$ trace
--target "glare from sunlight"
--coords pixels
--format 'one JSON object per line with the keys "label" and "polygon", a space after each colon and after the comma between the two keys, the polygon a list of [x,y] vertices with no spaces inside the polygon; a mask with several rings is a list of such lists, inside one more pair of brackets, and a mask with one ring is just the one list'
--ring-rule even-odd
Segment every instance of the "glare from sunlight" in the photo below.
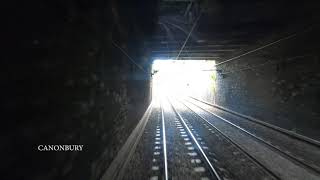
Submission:
{"label": "glare from sunlight", "polygon": [[216,87],[215,79],[216,75],[215,66],[215,61],[197,60],[162,60],[158,59],[154,61],[152,68],[153,70],[153,99],[162,96],[167,96],[167,95],[179,97],[184,96],[191,96],[199,98],[203,98],[207,99],[209,98],[214,100],[214,95]]}

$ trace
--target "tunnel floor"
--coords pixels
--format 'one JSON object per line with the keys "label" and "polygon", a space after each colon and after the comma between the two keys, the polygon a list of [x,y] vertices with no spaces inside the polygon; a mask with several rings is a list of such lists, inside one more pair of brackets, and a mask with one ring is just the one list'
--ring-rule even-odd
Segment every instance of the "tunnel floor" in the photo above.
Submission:
{"label": "tunnel floor", "polygon": [[131,140],[137,142],[136,146],[121,148],[126,155],[120,159],[116,159],[125,162],[114,173],[118,179],[149,179],[153,180],[160,179],[199,179],[203,180],[210,179],[223,179],[227,180],[234,179],[246,179],[250,180],[265,179],[306,179],[315,180],[320,178],[320,146],[301,137],[296,137],[279,130],[249,120],[218,108],[191,97],[183,98],[166,97],[159,100],[154,100],[151,106],[151,111],[144,130],[140,132],[142,138],[135,138]]}

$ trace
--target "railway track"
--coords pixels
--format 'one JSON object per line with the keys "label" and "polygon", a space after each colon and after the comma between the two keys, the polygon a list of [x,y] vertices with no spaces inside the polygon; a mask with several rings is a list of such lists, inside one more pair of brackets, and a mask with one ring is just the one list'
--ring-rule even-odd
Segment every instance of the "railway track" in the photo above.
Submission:
{"label": "railway track", "polygon": [[[222,121],[232,126],[253,138],[261,143],[265,145],[284,156],[292,161],[298,165],[303,167],[311,172],[316,174],[320,176],[320,167],[313,163],[303,160],[302,158],[287,150],[282,150],[285,148],[281,148],[280,145],[275,145],[270,141],[268,141],[255,134],[244,128],[243,128],[227,119],[202,107],[190,101],[187,101],[190,103],[198,107],[208,113],[209,113],[217,118]],[[310,144],[310,141],[307,141],[303,139],[299,139],[300,141],[304,141],[306,143]],[[318,147],[317,143],[312,145]],[[295,137],[291,137],[295,139],[297,138]],[[278,131],[280,130],[276,130],[274,131]],[[287,135],[290,136],[290,134]]]}
{"label": "railway track", "polygon": [[164,164],[164,179],[167,180],[168,180],[168,171],[167,158],[166,137],[165,123],[164,114],[163,110],[161,105],[160,104],[161,114],[161,120],[162,126],[163,144],[163,148]]}
{"label": "railway track", "polygon": [[171,179],[184,179],[189,180],[193,179],[206,180],[223,180],[221,178],[214,168],[211,162],[207,159],[206,155],[200,145],[200,142],[197,141],[188,126],[181,117],[176,112],[173,106],[171,106],[167,100],[154,107],[151,115],[142,136],[133,156],[128,164],[124,169],[125,170],[119,170],[126,173],[118,179],[144,179],[157,180],[162,179],[166,180]]}
{"label": "railway track", "polygon": [[[230,135],[230,133],[239,133],[234,130],[226,130],[215,124],[219,121],[208,118],[208,114],[213,115],[188,101],[171,98],[163,98],[161,102],[153,103],[152,112],[140,139],[133,144],[137,144],[136,149],[130,149],[135,152],[126,159],[126,166],[118,170],[124,174],[115,179],[144,179],[157,180],[162,179],[166,180],[177,179],[194,180],[192,179],[206,180],[210,179],[215,180],[240,180],[244,179],[249,180],[264,179],[264,180],[293,179],[318,179],[320,176],[312,169],[308,166],[302,165],[291,157],[287,157],[286,154],[280,152],[267,144],[259,142],[264,139],[257,139],[240,127],[230,122],[228,123],[220,119],[218,120],[224,123],[230,128],[235,128],[247,136],[241,135],[242,139],[249,142],[242,142],[234,135]],[[258,157],[256,153],[250,150],[251,146],[253,147],[258,146],[265,149],[266,155],[271,152],[276,155],[271,156],[275,162],[271,164]],[[282,172],[281,168],[284,164],[278,163],[283,161],[288,164],[293,162],[296,166],[288,169]],[[207,114],[202,114],[195,110],[196,107]],[[298,175],[301,168],[303,170],[302,174]],[[252,143],[256,141],[260,143]],[[260,153],[259,155],[265,155]]]}
{"label": "railway track", "polygon": [[202,149],[198,141],[197,141],[187,125],[186,125],[184,121],[176,112],[173,106],[166,100],[163,104],[163,121],[165,125],[166,133],[167,142],[168,172],[168,179],[204,179],[221,180],[220,176],[219,176],[214,168],[211,163],[207,158]]}
{"label": "railway track", "polygon": [[[239,145],[231,139],[211,123],[201,116],[193,111],[186,105],[182,101],[178,101],[190,111],[181,110],[183,115],[181,116],[179,112],[175,109],[176,112],[182,120],[184,115],[189,120],[184,120],[191,128],[194,133],[199,137],[197,138],[210,143],[203,143],[206,150],[207,154],[216,154],[214,158],[213,157],[211,161],[217,162],[216,158],[223,162],[217,166],[222,166],[217,168],[222,169],[223,166],[228,172],[230,174],[226,179],[280,179],[280,178],[248,153]],[[242,163],[237,164],[232,167],[226,167],[229,165],[237,161],[241,161]],[[222,156],[221,152],[231,154],[231,156]],[[221,146],[223,150],[216,150],[219,148],[214,148],[214,146]],[[241,174],[240,170],[246,170],[245,174]],[[219,171],[220,174],[225,174],[223,171]],[[223,161],[231,162],[224,164]],[[247,177],[249,173],[252,177]]]}
{"label": "railway track", "polygon": [[[286,150],[281,149],[278,145],[273,145],[271,141],[267,141],[260,137],[239,126],[216,114],[200,106],[189,101],[185,101],[185,103],[187,102],[189,110],[194,112],[195,113],[203,119],[211,123],[212,124],[218,124],[220,131],[222,128],[225,132],[232,131],[236,131],[231,128],[236,129],[249,137],[263,145],[274,152],[278,154],[277,156],[282,158],[288,160],[296,165],[297,170],[302,170],[301,174],[300,175],[303,173],[310,175],[310,179],[318,179],[320,176],[319,170],[317,168],[313,163],[309,163],[300,157],[296,157],[293,153]],[[278,171],[278,174],[281,174],[278,169],[274,168],[275,167],[270,166],[273,163],[269,164],[269,169],[273,169],[273,171]],[[225,129],[226,126],[230,126],[229,130]],[[227,125],[222,125],[219,121],[223,122]],[[196,111],[195,111],[195,108],[201,109]],[[231,139],[233,138],[237,139],[234,135]],[[306,141],[306,145],[310,143]],[[315,154],[319,153],[319,151],[318,150]],[[298,174],[299,176],[299,173],[291,173],[294,174]],[[281,179],[287,179],[282,177],[281,177]],[[273,165],[277,165],[275,162]],[[202,111],[200,116],[200,111]],[[190,105],[192,105],[191,109]],[[294,143],[291,144],[295,145]],[[316,158],[318,157],[313,157]],[[277,161],[280,162],[282,161]]]}
{"label": "railway track", "polygon": [[[172,104],[170,101],[170,104],[172,108],[178,117],[178,119],[180,120],[176,121],[178,127],[182,127],[181,130],[182,129],[186,129],[189,136],[192,140],[196,147],[196,148],[200,154],[203,160],[209,168],[210,172],[215,179],[217,180],[221,180],[224,178],[221,178],[217,171],[214,167],[214,166],[210,161],[207,156],[202,147],[196,138],[196,137],[190,129],[189,126],[190,126],[179,113]],[[190,144],[191,146],[188,147],[192,147],[194,148],[189,148],[191,149],[195,148]],[[184,127],[181,126],[180,124],[184,125],[182,126]]]}
{"label": "railway track", "polygon": [[291,137],[298,140],[320,148],[320,142],[316,140],[310,138],[293,132],[279,127],[262,121],[252,117],[242,114],[239,113],[214,104],[195,98],[191,96],[189,96],[189,98],[218,109],[234,115],[247,120],[255,123],[265,127],[271,129],[280,133]]}

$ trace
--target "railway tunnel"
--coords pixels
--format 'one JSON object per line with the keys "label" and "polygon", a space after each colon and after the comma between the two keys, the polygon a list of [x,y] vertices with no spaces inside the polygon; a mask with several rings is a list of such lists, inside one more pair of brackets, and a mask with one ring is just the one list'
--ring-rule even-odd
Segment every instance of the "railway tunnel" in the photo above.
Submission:
{"label": "railway tunnel", "polygon": [[31,0],[24,2],[12,1],[3,3],[5,20],[3,26],[4,31],[2,41],[5,47],[1,63],[1,105],[3,111],[1,145],[3,179],[65,180],[162,179],[258,180],[262,179],[307,180],[320,179],[320,88],[319,35],[320,5],[318,1],[223,0],[142,0],[138,1],[120,0],[65,0],[49,1]]}

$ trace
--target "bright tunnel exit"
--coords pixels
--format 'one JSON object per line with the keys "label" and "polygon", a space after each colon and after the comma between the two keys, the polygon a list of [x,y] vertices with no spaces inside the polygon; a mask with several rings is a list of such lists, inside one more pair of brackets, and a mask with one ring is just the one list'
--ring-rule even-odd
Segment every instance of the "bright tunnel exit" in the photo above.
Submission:
{"label": "bright tunnel exit", "polygon": [[216,91],[216,78],[215,61],[201,60],[172,60],[168,59],[164,60],[158,59],[154,60],[152,68],[153,76],[153,99],[158,98],[162,96],[173,96],[177,97],[186,96],[190,96],[202,99],[211,100],[211,102],[214,102],[214,95]]}

